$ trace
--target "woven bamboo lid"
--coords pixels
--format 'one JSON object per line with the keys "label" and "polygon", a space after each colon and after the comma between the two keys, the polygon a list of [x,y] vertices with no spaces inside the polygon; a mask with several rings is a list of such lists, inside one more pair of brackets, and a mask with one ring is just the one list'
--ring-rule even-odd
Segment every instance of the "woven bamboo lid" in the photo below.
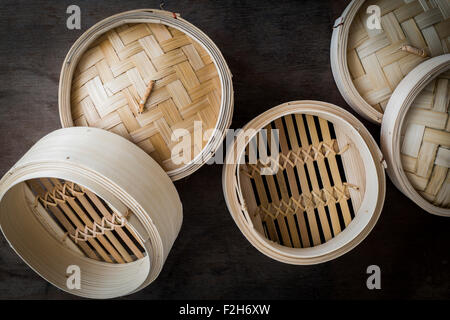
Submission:
{"label": "woven bamboo lid", "polygon": [[334,105],[318,101],[294,101],[272,108],[249,122],[240,132],[228,153],[222,179],[225,198],[229,211],[242,233],[260,251],[273,259],[290,264],[316,264],[336,258],[352,249],[366,237],[377,221],[383,207],[385,192],[385,177],[381,153],[371,135],[358,120],[346,111]]}
{"label": "woven bamboo lid", "polygon": [[450,89],[450,54],[445,54],[428,60],[415,68],[402,80],[394,92],[387,106],[381,129],[381,147],[388,163],[388,174],[397,187],[407,196],[425,210],[431,213],[444,216],[450,216],[450,130],[449,111]]}
{"label": "woven bamboo lid", "polygon": [[[53,132],[38,141],[5,175],[0,181],[0,227],[9,244],[24,261],[42,277],[60,289],[79,296],[93,298],[111,298],[130,294],[145,287],[157,278],[177,236],[182,222],[182,206],[177,192],[171,180],[158,164],[144,152],[133,144],[119,136],[96,128],[65,128]],[[78,280],[70,280],[75,268],[79,268]]]}
{"label": "woven bamboo lid", "polygon": [[[233,105],[233,92],[230,72],[220,51],[206,35],[178,15],[167,11],[145,9],[126,12],[108,18],[94,25],[77,40],[68,53],[62,68],[59,90],[59,108],[63,127],[74,126],[89,126],[101,128],[118,134],[135,143],[157,161],[174,181],[192,173],[208,160],[219,146],[231,121]],[[180,151],[178,147],[182,141],[189,146]]]}
{"label": "woven bamboo lid", "polygon": [[[391,95],[401,80],[416,66],[430,57],[436,56],[450,52],[450,4],[448,0],[419,1],[391,0],[375,0],[369,1],[355,0],[350,3],[341,16],[335,23],[331,45],[331,63],[335,80],[341,93],[349,105],[366,118],[374,122],[381,123],[386,106]],[[367,9],[374,4],[380,8],[381,17],[380,21],[381,29],[371,29],[370,24],[374,11],[367,13]]]}

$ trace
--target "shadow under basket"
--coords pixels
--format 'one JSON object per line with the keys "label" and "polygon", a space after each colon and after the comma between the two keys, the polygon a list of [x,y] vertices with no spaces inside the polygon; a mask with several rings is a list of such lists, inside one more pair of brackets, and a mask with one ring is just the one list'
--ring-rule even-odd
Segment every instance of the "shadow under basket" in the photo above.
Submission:
{"label": "shadow under basket", "polygon": [[292,264],[315,264],[333,259],[347,252],[364,239],[376,223],[383,205],[385,192],[385,179],[381,153],[373,139],[361,123],[347,112],[334,105],[316,101],[297,101],[284,104],[269,110],[248,123],[237,137],[231,150],[228,154],[223,176],[223,185],[227,205],[235,221],[248,240],[261,252],[279,261]]}
{"label": "shadow under basket", "polygon": [[[59,288],[72,294],[92,298],[111,298],[130,294],[145,287],[157,277],[181,226],[182,214],[181,203],[171,180],[158,164],[140,149],[117,135],[96,128],[68,128],[55,131],[38,141],[0,181],[0,226],[10,245],[25,262],[45,279]],[[72,272],[71,266],[80,267],[79,281],[80,287],[76,288],[76,282],[68,279]]]}
{"label": "shadow under basket", "polygon": [[[150,155],[167,173],[174,181],[190,175],[208,160],[221,144],[226,130],[231,124],[233,105],[233,91],[230,71],[219,49],[203,32],[176,14],[160,10],[145,9],[125,12],[104,19],[85,32],[74,44],[68,53],[62,67],[59,86],[59,108],[62,127],[79,126],[97,127],[116,133],[131,141]],[[182,143],[189,145],[180,152],[173,151]]]}

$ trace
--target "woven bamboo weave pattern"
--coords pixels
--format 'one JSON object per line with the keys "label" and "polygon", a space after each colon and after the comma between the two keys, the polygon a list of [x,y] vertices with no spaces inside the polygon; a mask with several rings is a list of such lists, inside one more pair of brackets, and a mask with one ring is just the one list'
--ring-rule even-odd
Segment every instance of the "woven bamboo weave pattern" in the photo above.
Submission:
{"label": "woven bamboo weave pattern", "polygon": [[[99,127],[119,134],[135,143],[154,158],[166,171],[176,169],[186,163],[177,164],[172,161],[171,149],[183,138],[179,134],[174,137],[179,140],[172,141],[173,134],[176,129],[186,129],[183,134],[191,135],[191,155],[181,155],[189,161],[202,151],[209,137],[203,137],[202,143],[193,138],[194,122],[200,124],[203,131],[215,128],[221,105],[221,85],[217,70],[208,52],[193,39],[177,29],[160,24],[148,24],[125,24],[100,36],[83,55],[78,63],[73,79],[71,97],[72,115],[75,125]],[[156,81],[145,106],[143,113],[139,114],[139,105],[151,80]]]}
{"label": "woven bamboo weave pattern", "polygon": [[[246,150],[246,163],[240,166],[241,185],[244,190],[244,206],[251,216],[255,228],[269,239],[285,246],[297,248],[312,247],[327,242],[345,229],[355,216],[351,201],[350,188],[359,193],[359,187],[347,182],[342,163],[341,155],[348,151],[351,145],[339,145],[334,130],[333,124],[316,116],[296,114],[279,118],[265,128],[269,142],[274,129],[278,130],[280,146],[278,157],[274,160],[273,145],[267,145],[267,151],[257,150],[258,157],[256,163],[249,163],[253,153],[251,145],[263,147],[259,144],[250,142]],[[261,169],[271,167],[276,171],[273,175],[261,174]]]}
{"label": "woven bamboo weave pattern", "polygon": [[[378,111],[383,113],[391,94],[401,80],[416,66],[427,59],[411,52],[401,50],[402,46],[418,51],[423,50],[429,58],[450,52],[450,0],[376,0],[365,2],[353,21],[349,31],[347,58],[348,65],[353,84],[364,100]],[[378,5],[381,10],[381,29],[369,29],[367,22],[370,16],[366,12],[369,5]]]}
{"label": "woven bamboo weave pattern", "polygon": [[415,189],[427,200],[437,206],[445,208],[450,208],[450,126],[449,115],[450,71],[433,80],[419,95],[413,103],[405,118],[403,137],[401,144],[401,154],[402,164],[408,178]]}
{"label": "woven bamboo weave pattern", "polygon": [[242,172],[253,179],[255,174],[261,174],[261,168],[270,168],[273,162],[275,165],[275,170],[285,170],[289,164],[292,167],[298,164],[302,165],[309,161],[313,161],[326,158],[332,155],[339,155],[347,149],[337,151],[337,140],[333,139],[330,143],[321,142],[316,146],[310,145],[305,148],[299,148],[297,151],[291,150],[286,154],[280,153],[278,159],[274,159],[273,157],[265,157],[265,163],[261,162],[260,158],[256,164],[247,163],[247,167],[250,171],[242,170]]}
{"label": "woven bamboo weave pattern", "polygon": [[[144,249],[139,238],[127,224],[127,217],[120,215],[109,207],[103,200],[93,193],[72,182],[68,182],[52,178],[30,179],[27,183],[28,187],[34,195],[34,208],[39,215],[41,221],[47,225],[54,225],[53,229],[47,229],[59,238],[62,243],[70,242],[70,247],[89,258],[110,263],[124,263],[131,262],[144,257]],[[132,213],[128,210],[127,215]]]}

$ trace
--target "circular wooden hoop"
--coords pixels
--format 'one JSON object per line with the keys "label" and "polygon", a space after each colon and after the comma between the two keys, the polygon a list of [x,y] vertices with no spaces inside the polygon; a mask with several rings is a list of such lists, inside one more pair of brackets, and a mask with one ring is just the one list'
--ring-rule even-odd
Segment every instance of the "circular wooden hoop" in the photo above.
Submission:
{"label": "circular wooden hoop", "polygon": [[[178,234],[182,221],[182,205],[173,183],[161,167],[142,150],[125,139],[112,133],[96,128],[75,127],[55,131],[44,137],[31,148],[0,181],[0,224],[2,231],[11,246],[26,263],[46,280],[63,290],[76,295],[91,298],[112,298],[132,293],[145,287],[157,277]],[[92,191],[107,202],[111,207],[121,213],[126,206],[134,213],[128,219],[129,224],[142,240],[146,251],[146,257],[130,263],[116,264],[101,262],[82,256],[65,246],[48,232],[33,214],[30,208],[34,204],[26,202],[24,194],[24,182],[32,178],[52,177],[74,182]],[[66,285],[67,276],[66,272],[68,265],[78,265],[81,270],[81,290],[69,290]]]}
{"label": "circular wooden hoop", "polygon": [[347,47],[349,30],[355,16],[366,0],[353,0],[346,8],[340,17],[336,21],[333,28],[330,51],[331,66],[334,79],[341,94],[345,100],[356,112],[369,121],[376,123],[381,123],[383,116],[383,114],[376,110],[363,99],[355,87],[351,78],[347,62]]}
{"label": "circular wooden hoop", "polygon": [[254,229],[249,214],[241,204],[243,199],[238,178],[238,172],[239,166],[233,158],[239,159],[244,151],[246,146],[239,146],[235,143],[227,154],[227,160],[224,166],[222,180],[225,199],[231,215],[245,237],[262,253],[281,262],[298,265],[317,264],[337,258],[358,245],[369,233],[377,222],[383,206],[385,194],[385,177],[382,162],[382,155],[376,143],[367,130],[356,118],[349,113],[334,105],[317,101],[295,101],[280,105],[269,110],[249,122],[242,130],[254,129],[255,133],[276,119],[289,114],[298,113],[315,115],[339,125],[344,126],[361,152],[361,156],[366,167],[366,194],[361,206],[353,220],[345,230],[324,244],[309,248],[289,248],[268,240]]}
{"label": "circular wooden hoop", "polygon": [[173,181],[178,180],[191,174],[197,170],[210,159],[219,147],[225,135],[225,131],[231,124],[233,109],[234,99],[231,73],[220,51],[210,38],[200,30],[185,20],[171,12],[152,9],[139,9],[118,14],[107,18],[99,22],[85,32],[74,44],[69,51],[63,63],[60,77],[59,90],[59,110],[61,123],[63,127],[70,127],[74,125],[71,113],[71,105],[70,100],[72,79],[77,64],[84,52],[98,36],[125,23],[160,23],[178,29],[197,41],[210,54],[218,72],[221,84],[222,96],[220,111],[215,129],[204,149],[189,163],[179,168],[167,172]]}
{"label": "circular wooden hoop", "polygon": [[386,159],[388,166],[387,172],[392,181],[402,192],[423,209],[432,214],[443,216],[450,216],[450,209],[441,208],[430,203],[419,194],[414,188],[410,182],[404,171],[400,157],[400,150],[401,130],[406,115],[410,107],[414,100],[428,83],[429,83],[440,74],[450,68],[450,54],[445,54],[431,59],[424,62],[411,71],[399,84],[392,95],[386,108],[381,128],[381,148]]}

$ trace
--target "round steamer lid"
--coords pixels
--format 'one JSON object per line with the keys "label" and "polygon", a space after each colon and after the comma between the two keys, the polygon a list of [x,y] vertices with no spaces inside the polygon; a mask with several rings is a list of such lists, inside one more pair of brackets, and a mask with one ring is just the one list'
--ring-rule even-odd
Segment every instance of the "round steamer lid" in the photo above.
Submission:
{"label": "round steamer lid", "polygon": [[387,105],[381,128],[381,147],[388,163],[388,174],[396,186],[407,196],[422,208],[430,213],[445,216],[450,216],[450,127],[449,115],[450,83],[450,54],[445,54],[431,59],[421,64],[414,69],[400,82]]}
{"label": "round steamer lid", "polygon": [[233,107],[233,92],[231,74],[221,53],[214,43],[201,31],[178,15],[167,11],[144,9],[121,13],[105,19],[90,28],[77,40],[68,53],[62,67],[59,88],[59,110],[63,127],[78,126],[98,127],[119,134],[136,144],[156,160],[174,181],[194,172],[212,156],[222,142],[226,129],[230,126]]}
{"label": "round steamer lid", "polygon": [[365,238],[374,226],[382,210],[385,194],[385,176],[381,152],[366,128],[351,114],[334,105],[317,101],[296,101],[283,104],[267,111],[249,122],[237,136],[232,147],[228,152],[223,172],[223,188],[227,205],[234,220],[245,237],[259,250],[266,255],[281,262],[292,264],[315,264],[334,259],[354,248]]}
{"label": "round steamer lid", "polygon": [[[450,51],[450,6],[448,0],[430,1],[378,0],[369,1],[353,0],[345,10],[340,18],[336,20],[331,43],[331,65],[336,83],[342,95],[349,105],[362,116],[373,122],[381,123],[389,99],[400,81],[416,66],[430,57],[441,55]],[[374,28],[373,19],[375,13],[373,5],[378,6],[381,15],[380,24],[381,29]]]}
{"label": "round steamer lid", "polygon": [[145,287],[158,276],[177,236],[182,222],[182,205],[172,181],[157,163],[143,151],[122,137],[97,128],[67,128],[55,131],[41,139],[10,169],[0,181],[0,227],[9,244],[24,261],[42,277],[60,289],[79,296],[93,298],[112,298],[129,294]]}

